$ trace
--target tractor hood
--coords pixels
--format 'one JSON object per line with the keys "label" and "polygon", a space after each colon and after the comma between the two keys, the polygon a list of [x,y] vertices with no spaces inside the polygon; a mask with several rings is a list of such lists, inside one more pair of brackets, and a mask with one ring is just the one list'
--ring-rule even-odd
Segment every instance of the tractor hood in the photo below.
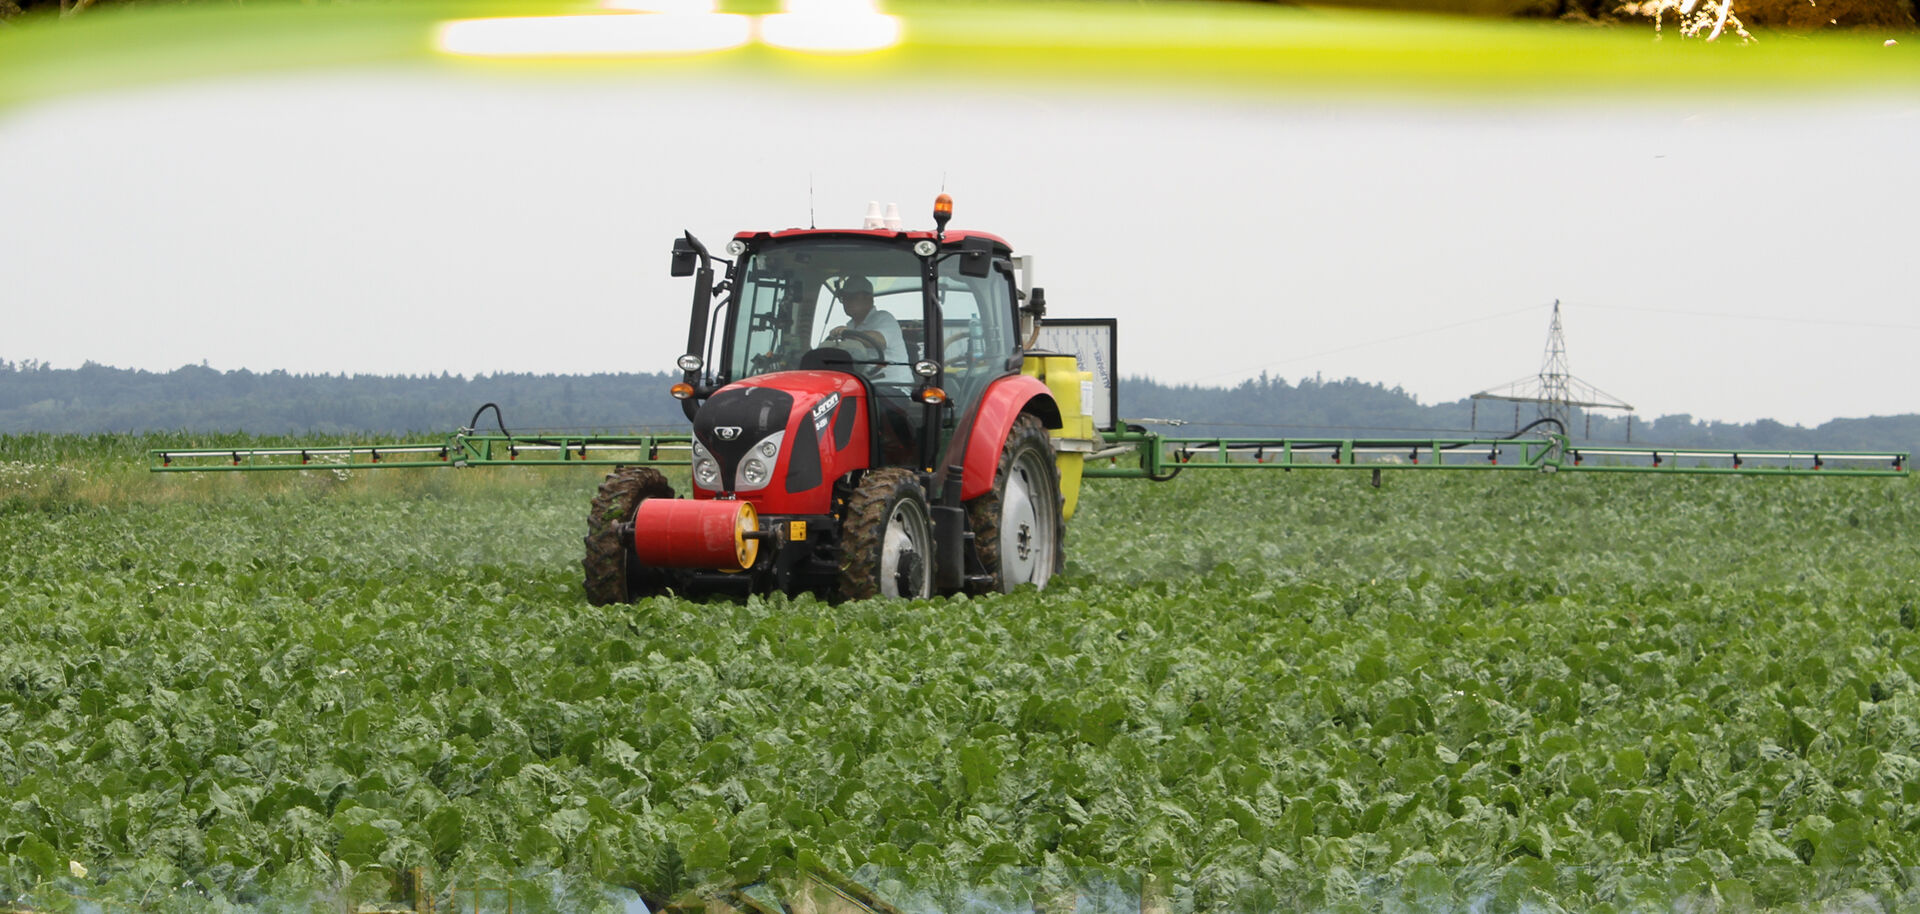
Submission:
{"label": "tractor hood", "polygon": [[790,371],[757,376],[726,386],[707,399],[694,417],[694,439],[717,466],[717,481],[710,472],[704,479],[696,465],[695,484],[698,489],[737,493],[744,499],[786,501],[784,496],[816,489],[831,477],[825,472],[847,462],[840,456],[854,444],[859,400],[864,399],[864,387],[852,376],[832,371]]}
{"label": "tractor hood", "polygon": [[716,461],[720,469],[722,490],[735,490],[739,483],[735,475],[741,461],[748,453],[785,430],[793,412],[795,397],[784,390],[758,386],[733,386],[718,391],[703,404],[693,421],[695,438]]}

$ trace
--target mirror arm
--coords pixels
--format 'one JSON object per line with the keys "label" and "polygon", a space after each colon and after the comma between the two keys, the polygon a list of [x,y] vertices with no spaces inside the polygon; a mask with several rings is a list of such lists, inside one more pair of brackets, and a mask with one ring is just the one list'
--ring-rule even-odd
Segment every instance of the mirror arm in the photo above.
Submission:
{"label": "mirror arm", "polygon": [[[699,266],[695,273],[695,286],[692,312],[686,353],[699,355],[705,347],[709,311],[715,293],[712,260],[704,246],[688,231],[676,245],[676,253],[689,252],[698,257]],[[697,386],[700,379],[698,371],[686,371],[683,377],[684,382]],[[690,399],[683,402],[691,417],[695,401]]]}

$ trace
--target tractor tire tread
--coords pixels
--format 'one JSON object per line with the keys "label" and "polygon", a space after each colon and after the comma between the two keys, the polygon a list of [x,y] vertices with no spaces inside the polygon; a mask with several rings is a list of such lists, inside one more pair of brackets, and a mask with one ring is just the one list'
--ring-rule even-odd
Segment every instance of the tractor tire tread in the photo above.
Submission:
{"label": "tractor tire tread", "polygon": [[836,592],[843,601],[877,597],[881,592],[879,556],[884,543],[886,521],[895,496],[903,486],[919,487],[919,481],[911,470],[903,468],[881,468],[866,472],[848,499],[841,525],[841,543]]}
{"label": "tractor tire tread", "polygon": [[[1016,418],[1000,454],[992,486],[989,491],[967,502],[969,527],[974,535],[974,554],[989,579],[968,585],[969,593],[982,594],[1006,591],[1001,579],[1000,530],[1004,509],[1003,495],[1008,477],[1022,446],[1038,447],[1051,456],[1052,446],[1049,434],[1043,422],[1032,413],[1023,413]],[[1054,517],[1060,520],[1057,527],[1052,571],[1056,574],[1063,570],[1065,550],[1064,496],[1056,476],[1055,489],[1057,500]]]}
{"label": "tractor tire tread", "polygon": [[632,521],[642,501],[651,498],[674,498],[674,491],[660,471],[646,467],[622,467],[607,475],[591,503],[588,520],[588,533],[584,538],[583,587],[589,603],[597,606],[627,603],[665,588],[665,576],[657,571],[629,568],[630,546],[617,532],[618,525]]}

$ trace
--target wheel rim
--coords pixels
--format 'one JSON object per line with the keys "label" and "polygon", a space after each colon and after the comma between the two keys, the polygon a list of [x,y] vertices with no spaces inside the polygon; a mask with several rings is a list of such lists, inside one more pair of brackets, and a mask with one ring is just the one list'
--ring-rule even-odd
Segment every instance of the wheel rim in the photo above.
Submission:
{"label": "wheel rim", "polygon": [[882,546],[880,574],[880,587],[882,595],[892,597],[921,597],[931,592],[931,523],[925,508],[919,501],[904,497],[895,504],[887,519]]}
{"label": "wheel rim", "polygon": [[1000,557],[1004,581],[1010,586],[1022,583],[1045,584],[1054,569],[1056,525],[1051,521],[1057,502],[1049,467],[1038,454],[1028,451],[1021,454],[1010,468],[1003,497],[1003,520],[1001,528]]}

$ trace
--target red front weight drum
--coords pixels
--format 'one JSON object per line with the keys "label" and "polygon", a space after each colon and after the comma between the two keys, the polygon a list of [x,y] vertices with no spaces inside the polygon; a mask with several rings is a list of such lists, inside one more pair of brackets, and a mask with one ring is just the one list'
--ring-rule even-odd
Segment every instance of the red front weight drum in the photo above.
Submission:
{"label": "red front weight drum", "polygon": [[737,571],[751,567],[757,556],[757,513],[750,502],[735,500],[647,499],[641,503],[634,519],[634,545],[637,556],[643,564],[655,567],[695,568]]}

